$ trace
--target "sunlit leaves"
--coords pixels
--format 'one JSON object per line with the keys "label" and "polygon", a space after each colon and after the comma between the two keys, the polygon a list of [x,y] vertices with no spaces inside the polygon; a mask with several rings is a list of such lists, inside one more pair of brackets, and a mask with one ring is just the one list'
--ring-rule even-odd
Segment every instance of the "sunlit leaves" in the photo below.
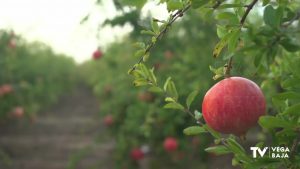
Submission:
{"label": "sunlit leaves", "polygon": [[230,149],[229,149],[226,147],[222,145],[218,145],[218,146],[209,147],[205,149],[206,152],[213,153],[217,155],[219,155],[231,153]]}
{"label": "sunlit leaves", "polygon": [[240,29],[234,29],[230,31],[228,32],[230,33],[228,33],[223,37],[222,38],[216,45],[213,51],[213,57],[215,57],[215,58],[219,56],[224,47],[228,44],[230,44],[230,51],[233,51],[235,48],[236,47],[240,32]]}
{"label": "sunlit leaves", "polygon": [[204,5],[208,3],[210,0],[192,0],[192,6],[194,9],[199,8]]}
{"label": "sunlit leaves", "polygon": [[190,127],[189,127],[183,130],[183,133],[186,135],[196,135],[207,132],[205,128],[198,126],[192,126]]}
{"label": "sunlit leaves", "polygon": [[142,8],[147,1],[148,0],[120,0],[120,1],[123,5],[134,6],[140,8]]}
{"label": "sunlit leaves", "polygon": [[193,102],[198,93],[198,91],[194,91],[192,92],[188,95],[188,96],[186,100],[186,104],[189,109],[192,102]]}
{"label": "sunlit leaves", "polygon": [[266,24],[272,27],[276,27],[275,28],[279,26],[280,25],[283,13],[283,9],[279,7],[276,9],[275,9],[270,5],[269,5],[265,8],[264,12],[264,16],[263,17],[265,24]]}
{"label": "sunlit leaves", "polygon": [[180,0],[168,0],[167,5],[168,10],[170,11],[179,10],[177,9],[182,9],[184,6],[183,2]]}
{"label": "sunlit leaves", "polygon": [[290,122],[282,119],[278,117],[270,116],[262,116],[264,117],[260,117],[259,122],[259,123],[262,127],[267,129],[280,128],[288,128],[293,126]]}

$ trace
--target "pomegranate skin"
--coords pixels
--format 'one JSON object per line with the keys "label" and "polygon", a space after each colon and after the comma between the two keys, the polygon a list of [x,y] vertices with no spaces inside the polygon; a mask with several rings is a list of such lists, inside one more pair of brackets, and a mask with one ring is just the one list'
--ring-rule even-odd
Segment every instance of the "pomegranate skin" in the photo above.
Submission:
{"label": "pomegranate skin", "polygon": [[171,137],[167,137],[164,142],[164,149],[168,152],[172,152],[176,150],[177,150],[178,144],[176,138]]}
{"label": "pomegranate skin", "polygon": [[93,54],[93,58],[96,60],[101,58],[103,55],[103,54],[100,50],[96,50]]}
{"label": "pomegranate skin", "polygon": [[258,86],[252,81],[242,77],[231,77],[223,80],[214,85],[206,94],[204,97],[202,105],[202,110],[203,116],[208,126],[217,131],[221,133],[228,134],[233,134],[239,136],[246,134],[247,131],[256,124],[260,116],[265,115],[266,104],[264,96],[262,92]]}
{"label": "pomegranate skin", "polygon": [[139,148],[135,148],[131,150],[130,155],[132,159],[136,161],[140,160],[144,158],[144,154]]}

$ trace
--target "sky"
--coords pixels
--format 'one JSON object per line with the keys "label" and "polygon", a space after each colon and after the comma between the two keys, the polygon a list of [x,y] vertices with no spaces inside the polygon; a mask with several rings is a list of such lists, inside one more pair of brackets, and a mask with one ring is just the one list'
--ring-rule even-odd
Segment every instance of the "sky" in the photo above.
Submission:
{"label": "sky", "polygon": [[[103,6],[97,6],[94,4],[95,0],[28,0],[24,1],[16,0],[0,0],[0,29],[13,29],[18,34],[20,34],[29,41],[40,41],[52,47],[55,52],[59,53],[63,53],[72,57],[77,63],[81,63],[86,60],[90,59],[93,52],[99,46],[104,49],[111,43],[121,39],[129,33],[132,29],[130,25],[126,25],[123,27],[115,27],[113,28],[108,26],[102,29],[97,34],[97,29],[98,25],[108,18],[112,18],[119,14],[115,9],[111,0],[103,0]],[[165,5],[158,5],[153,2],[148,4],[142,9],[144,16],[150,11],[155,18],[164,19],[168,16]],[[89,13],[91,13],[90,19],[85,23],[81,25],[80,20]]]}

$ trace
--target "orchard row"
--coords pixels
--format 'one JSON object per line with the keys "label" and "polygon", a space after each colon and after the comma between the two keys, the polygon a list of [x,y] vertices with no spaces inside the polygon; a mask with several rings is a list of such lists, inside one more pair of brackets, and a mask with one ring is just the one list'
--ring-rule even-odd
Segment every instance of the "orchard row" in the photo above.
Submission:
{"label": "orchard row", "polygon": [[75,80],[75,63],[70,59],[63,55],[54,53],[50,48],[43,44],[35,42],[36,43],[28,43],[18,35],[17,35],[12,31],[0,30],[0,123],[5,123],[9,119],[16,119],[26,117],[33,121],[35,118],[35,114],[39,112],[41,109],[45,109],[48,105],[57,101],[58,96],[71,89]]}

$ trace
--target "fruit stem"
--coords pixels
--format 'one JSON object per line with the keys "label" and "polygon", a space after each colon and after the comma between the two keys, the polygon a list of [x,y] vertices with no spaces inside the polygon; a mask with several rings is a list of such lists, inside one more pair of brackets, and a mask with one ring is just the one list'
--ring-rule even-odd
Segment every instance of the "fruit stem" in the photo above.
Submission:
{"label": "fruit stem", "polygon": [[231,59],[229,59],[227,64],[223,67],[225,67],[225,74],[224,72],[225,78],[229,78],[231,76],[230,72],[232,67],[232,57],[229,58]]}

